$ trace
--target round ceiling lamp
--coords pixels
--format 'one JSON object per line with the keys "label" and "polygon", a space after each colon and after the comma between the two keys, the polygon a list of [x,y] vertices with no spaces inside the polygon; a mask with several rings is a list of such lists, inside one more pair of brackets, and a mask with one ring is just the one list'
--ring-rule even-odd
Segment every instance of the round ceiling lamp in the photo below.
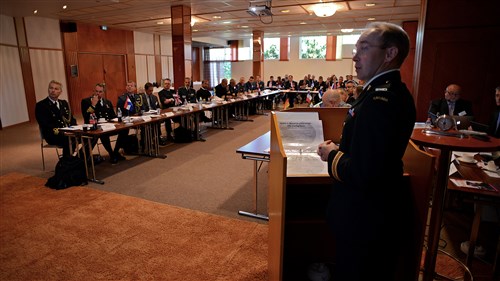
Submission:
{"label": "round ceiling lamp", "polygon": [[333,3],[324,3],[320,2],[322,3],[315,4],[313,8],[313,12],[314,12],[316,16],[321,17],[328,17],[333,16],[336,12],[337,8],[335,4]]}

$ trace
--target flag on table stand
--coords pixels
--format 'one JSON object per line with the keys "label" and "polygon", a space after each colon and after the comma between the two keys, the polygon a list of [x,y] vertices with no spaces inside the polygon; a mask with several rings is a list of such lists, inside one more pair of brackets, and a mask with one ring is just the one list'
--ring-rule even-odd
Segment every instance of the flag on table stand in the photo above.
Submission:
{"label": "flag on table stand", "polygon": [[322,100],[322,96],[323,92],[321,88],[318,93],[318,96],[320,100]]}
{"label": "flag on table stand", "polygon": [[283,109],[285,110],[288,109],[290,104],[289,105],[289,101],[288,97],[285,101]]}
{"label": "flag on table stand", "polygon": [[127,99],[124,105],[124,109],[129,110],[127,111],[132,111],[133,109],[133,104],[128,96],[127,95]]}
{"label": "flag on table stand", "polygon": [[312,98],[311,93],[310,95],[309,91],[306,97],[306,102],[309,103],[311,102]]}

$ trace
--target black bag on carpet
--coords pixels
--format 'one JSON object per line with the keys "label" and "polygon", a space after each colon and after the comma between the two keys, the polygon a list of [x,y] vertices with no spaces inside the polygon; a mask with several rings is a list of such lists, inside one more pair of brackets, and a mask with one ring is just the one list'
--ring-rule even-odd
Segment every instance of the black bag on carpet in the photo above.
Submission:
{"label": "black bag on carpet", "polygon": [[130,155],[139,153],[139,149],[138,140],[137,136],[134,134],[130,135],[128,135],[125,142],[123,144],[123,149],[125,153]]}
{"label": "black bag on carpet", "polygon": [[177,143],[188,143],[193,141],[193,135],[192,131],[185,128],[186,127],[179,126],[178,128],[174,129],[174,137],[175,135],[174,141]]}
{"label": "black bag on carpet", "polygon": [[87,185],[87,179],[85,165],[84,161],[78,157],[74,156],[66,156],[61,158],[60,158],[55,168],[55,175],[49,178],[45,186],[49,187],[53,189],[64,189],[73,186]]}

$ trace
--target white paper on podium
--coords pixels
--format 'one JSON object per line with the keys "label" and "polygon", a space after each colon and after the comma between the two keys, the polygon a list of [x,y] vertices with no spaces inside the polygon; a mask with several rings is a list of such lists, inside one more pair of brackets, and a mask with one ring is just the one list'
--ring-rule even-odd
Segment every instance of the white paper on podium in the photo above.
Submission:
{"label": "white paper on podium", "polygon": [[322,161],[316,152],[318,145],[324,141],[323,128],[322,122],[319,118],[318,112],[277,112],[278,125],[280,129],[283,147],[287,156],[287,175],[300,174],[328,174],[326,162]]}

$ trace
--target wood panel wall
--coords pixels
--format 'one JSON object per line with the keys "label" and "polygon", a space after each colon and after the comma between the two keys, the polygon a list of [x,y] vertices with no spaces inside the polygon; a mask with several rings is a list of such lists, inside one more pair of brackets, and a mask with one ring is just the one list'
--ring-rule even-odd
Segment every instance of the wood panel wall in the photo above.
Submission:
{"label": "wood panel wall", "polygon": [[403,22],[403,28],[407,33],[410,39],[410,48],[409,53],[407,58],[401,67],[401,72],[402,80],[406,85],[411,93],[414,93],[413,84],[414,69],[415,63],[416,39],[417,34],[418,22],[416,21],[412,21],[410,22]]}
{"label": "wood panel wall", "polygon": [[498,64],[500,60],[500,22],[497,17],[500,9],[500,1],[439,0],[427,0],[427,10],[423,16],[425,22],[422,54],[416,99],[417,109],[417,120],[421,121],[425,120],[430,101],[434,99],[443,97],[446,86],[452,82],[463,86],[462,98],[472,101],[475,119],[480,122],[487,122],[494,107],[494,88],[500,85],[500,68]]}
{"label": "wood panel wall", "polygon": [[[82,99],[88,97],[91,93],[95,83],[107,82],[107,98],[111,100],[115,106],[116,104],[118,93],[124,92],[127,80],[136,80],[133,31],[128,31],[116,29],[101,30],[99,26],[77,23],[77,32],[67,33],[62,33],[64,50],[65,66],[68,84],[68,94],[72,110],[76,115],[81,113],[80,103]],[[75,77],[71,75],[71,65],[77,66],[79,75]],[[117,75],[121,77],[112,77]]]}

